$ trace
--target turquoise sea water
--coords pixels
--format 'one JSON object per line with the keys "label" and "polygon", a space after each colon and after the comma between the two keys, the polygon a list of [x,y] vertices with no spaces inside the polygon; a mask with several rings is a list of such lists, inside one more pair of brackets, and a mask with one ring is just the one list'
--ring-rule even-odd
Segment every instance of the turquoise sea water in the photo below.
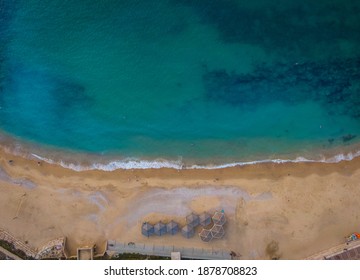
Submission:
{"label": "turquoise sea water", "polygon": [[335,149],[337,152],[360,140],[360,1],[311,1],[171,0],[153,1],[141,0],[103,1],[79,0],[0,0],[0,129],[18,138],[47,147],[98,155],[105,155],[120,159],[131,158],[151,160],[159,159],[178,160],[207,164],[296,157],[317,158],[325,151]]}

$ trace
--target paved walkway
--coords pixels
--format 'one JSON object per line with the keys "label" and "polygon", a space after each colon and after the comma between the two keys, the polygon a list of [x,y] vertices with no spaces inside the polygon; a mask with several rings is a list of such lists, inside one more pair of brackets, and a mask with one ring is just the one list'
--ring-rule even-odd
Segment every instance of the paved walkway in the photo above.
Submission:
{"label": "paved walkway", "polygon": [[0,246],[0,252],[4,254],[12,259],[17,260],[22,260],[21,258],[16,255],[12,253]]}
{"label": "paved walkway", "polygon": [[322,251],[307,258],[307,259],[312,260],[321,260],[325,259],[330,260],[351,259],[353,260],[360,259],[360,240],[356,241],[353,241],[348,243],[344,243],[333,247],[327,250]]}
{"label": "paved walkway", "polygon": [[129,253],[136,253],[146,255],[160,256],[167,257],[171,257],[171,252],[181,252],[181,258],[192,259],[210,259],[221,260],[225,259],[227,260],[232,258],[229,251],[218,250],[214,249],[210,250],[195,248],[190,248],[171,246],[163,246],[139,243],[134,243],[132,242],[128,243],[120,242],[113,240],[108,240],[107,253],[110,255],[114,254]]}

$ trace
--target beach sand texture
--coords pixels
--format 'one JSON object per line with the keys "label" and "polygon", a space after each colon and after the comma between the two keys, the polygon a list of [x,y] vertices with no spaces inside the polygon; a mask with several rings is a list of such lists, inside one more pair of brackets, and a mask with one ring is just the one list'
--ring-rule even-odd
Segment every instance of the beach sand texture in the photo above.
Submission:
{"label": "beach sand texture", "polygon": [[[213,170],[175,170],[171,169],[117,170],[112,172],[96,171],[77,172],[57,166],[17,157],[2,151],[0,165],[0,226],[36,248],[48,240],[66,235],[68,250],[74,255],[77,247],[110,239],[114,239],[124,242],[132,242],[200,248],[232,250],[243,259],[267,259],[271,258],[292,259],[302,259],[343,242],[345,236],[360,229],[359,205],[360,201],[360,158],[335,164],[323,163],[296,163],[276,164],[272,163]],[[147,221],[155,223],[159,220],[166,222],[173,219],[184,225],[186,214],[192,212],[213,211],[217,209],[225,209],[228,219],[225,238],[204,244],[197,236],[187,240],[180,235],[147,238],[141,235],[140,227],[142,222]]]}

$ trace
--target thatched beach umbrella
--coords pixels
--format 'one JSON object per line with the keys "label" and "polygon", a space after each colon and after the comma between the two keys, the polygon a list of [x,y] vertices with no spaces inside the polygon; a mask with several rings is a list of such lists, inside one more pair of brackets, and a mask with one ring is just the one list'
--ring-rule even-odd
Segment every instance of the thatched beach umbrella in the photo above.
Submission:
{"label": "thatched beach umbrella", "polygon": [[176,234],[179,230],[179,226],[176,222],[172,221],[170,221],[166,226],[167,230],[167,234],[168,233],[172,235]]}
{"label": "thatched beach umbrella", "polygon": [[200,237],[202,241],[207,242],[211,241],[213,237],[211,231],[206,229],[202,229],[202,230],[199,234]]}
{"label": "thatched beach umbrella", "polygon": [[155,223],[154,229],[154,233],[159,236],[163,235],[167,233],[167,229],[165,224],[160,221],[156,225]]}
{"label": "thatched beach umbrella", "polygon": [[186,221],[188,225],[194,228],[200,224],[199,216],[193,213],[192,213],[186,217]]}
{"label": "thatched beach umbrella", "polygon": [[195,232],[194,228],[188,225],[185,225],[182,229],[182,235],[186,238],[190,238],[194,236]]}
{"label": "thatched beach umbrella", "polygon": [[219,225],[214,225],[211,229],[211,231],[210,229],[213,238],[215,238],[219,239],[223,237],[225,233],[223,226]]}
{"label": "thatched beach umbrella", "polygon": [[220,211],[216,211],[213,216],[212,219],[214,223],[214,224],[218,225],[222,225],[221,226],[225,224],[226,223],[226,219],[224,211],[218,212]]}
{"label": "thatched beach umbrella", "polygon": [[153,225],[149,224],[151,223],[145,222],[142,225],[142,234],[147,237],[148,237],[154,234],[154,229]]}
{"label": "thatched beach umbrella", "polygon": [[209,225],[210,223],[211,225],[212,220],[211,215],[209,213],[206,212],[202,213],[199,217],[199,221],[202,226],[204,226],[204,227]]}

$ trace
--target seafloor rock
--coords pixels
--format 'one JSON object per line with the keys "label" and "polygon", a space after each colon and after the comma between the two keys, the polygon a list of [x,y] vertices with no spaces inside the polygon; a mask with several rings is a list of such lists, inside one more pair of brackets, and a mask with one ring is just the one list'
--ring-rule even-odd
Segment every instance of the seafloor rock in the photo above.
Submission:
{"label": "seafloor rock", "polygon": [[350,141],[356,137],[356,135],[350,134],[342,136],[342,138],[343,142],[347,142]]}
{"label": "seafloor rock", "polygon": [[303,102],[311,100],[318,102],[327,108],[329,112],[341,114],[346,114],[356,118],[360,117],[360,58],[356,57],[351,59],[326,61],[320,62],[309,62],[288,64],[276,63],[272,65],[259,65],[252,73],[244,74],[230,73],[223,69],[218,69],[211,71],[206,70],[203,76],[205,95],[207,99],[230,104],[234,106],[250,104],[253,103],[278,101],[290,103]]}

